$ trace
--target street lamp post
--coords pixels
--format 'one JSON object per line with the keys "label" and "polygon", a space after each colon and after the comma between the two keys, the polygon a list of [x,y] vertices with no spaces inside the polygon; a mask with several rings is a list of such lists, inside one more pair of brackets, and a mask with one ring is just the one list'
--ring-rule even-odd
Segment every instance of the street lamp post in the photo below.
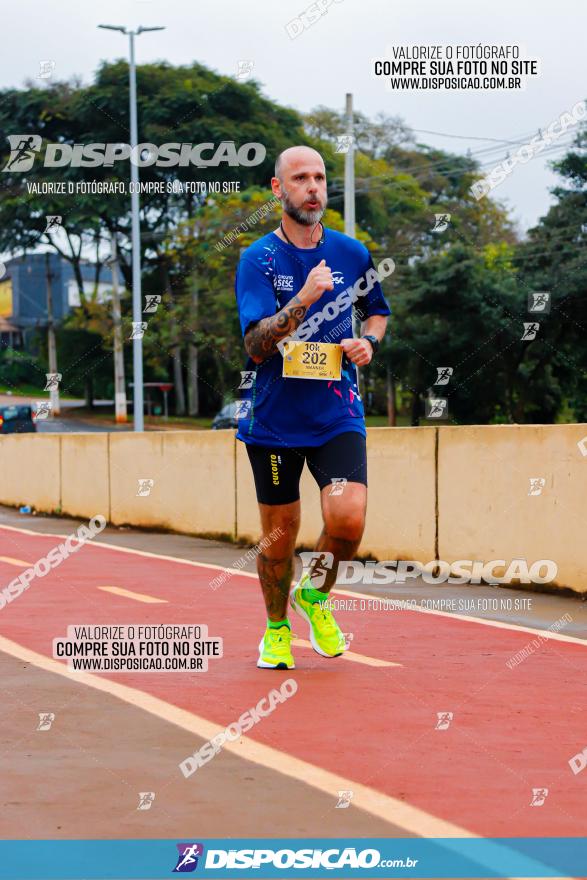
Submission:
{"label": "street lamp post", "polygon": [[[137,161],[133,161],[133,152],[138,143],[137,109],[136,98],[136,76],[134,38],[144,32],[161,30],[165,27],[138,27],[136,31],[129,30],[124,26],[98,25],[99,28],[118,31],[129,36],[129,50],[130,54],[129,75],[130,97],[130,136],[131,158],[131,205],[132,227],[132,271],[133,321],[135,325],[141,322],[142,312],[140,238],[139,195],[138,190],[139,174]],[[143,350],[141,333],[133,333],[133,376],[134,380],[133,413],[134,431],[144,431],[143,374]]]}

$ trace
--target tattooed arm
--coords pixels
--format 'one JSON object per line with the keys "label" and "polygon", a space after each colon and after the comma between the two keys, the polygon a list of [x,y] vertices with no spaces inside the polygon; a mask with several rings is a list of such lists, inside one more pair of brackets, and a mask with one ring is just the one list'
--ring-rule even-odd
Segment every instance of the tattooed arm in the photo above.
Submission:
{"label": "tattooed arm", "polygon": [[281,310],[274,315],[260,320],[247,331],[244,340],[245,349],[255,363],[260,363],[270,357],[278,351],[277,345],[283,339],[291,335],[303,321],[308,308],[321,297],[324,291],[333,289],[333,283],[331,271],[322,259],[320,264],[311,270],[303,287]]}
{"label": "tattooed arm", "polygon": [[303,304],[300,296],[296,295],[276,314],[259,321],[247,331],[244,341],[245,349],[255,363],[260,363],[277,352],[277,345],[282,339],[291,335],[303,320],[308,306]]}

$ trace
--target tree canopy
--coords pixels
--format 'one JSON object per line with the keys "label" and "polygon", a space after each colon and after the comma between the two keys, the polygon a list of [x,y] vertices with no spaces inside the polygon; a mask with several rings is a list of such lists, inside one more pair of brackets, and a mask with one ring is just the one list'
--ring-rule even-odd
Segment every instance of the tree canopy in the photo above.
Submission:
{"label": "tree canopy", "polygon": [[[446,395],[453,423],[542,422],[587,418],[587,349],[586,344],[587,136],[583,127],[569,152],[553,166],[561,181],[552,191],[554,204],[522,241],[504,206],[491,197],[474,200],[469,189],[480,173],[475,159],[420,145],[402,118],[380,114],[374,119],[355,113],[356,232],[377,258],[392,257],[397,269],[383,284],[392,308],[390,330],[377,358],[364,373],[372,412],[383,413],[390,393],[413,424],[420,423],[426,398]],[[210,412],[235,395],[244,357],[234,298],[234,274],[242,248],[278,225],[269,185],[276,154],[295,143],[307,143],[322,152],[327,170],[329,203],[324,223],[343,230],[344,158],[339,145],[347,127],[343,112],[320,105],[304,116],[267,98],[255,80],[243,82],[195,63],[177,67],[161,62],[137,67],[139,140],[145,144],[261,143],[267,152],[261,165],[205,168],[148,166],[139,170],[143,182],[195,181],[235,184],[235,192],[141,194],[141,252],[144,294],[161,295],[161,304],[149,320],[145,338],[145,379],[172,377],[177,412]],[[99,341],[100,363],[110,356],[112,329],[109,307],[84,294],[79,266],[86,255],[97,263],[96,281],[110,249],[107,239],[116,234],[127,289],[131,287],[130,202],[128,194],[37,194],[26,184],[56,181],[130,181],[129,161],[94,167],[44,168],[41,161],[49,144],[128,143],[128,64],[122,60],[100,65],[93,83],[61,82],[0,91],[0,136],[5,167],[9,155],[7,135],[39,134],[42,140],[38,158],[29,174],[6,169],[0,194],[0,252],[15,255],[48,248],[72,263],[83,305],[72,313],[59,333],[65,365],[73,371],[82,346]],[[549,309],[538,315],[529,311],[529,299],[536,290],[550,293]],[[62,232],[44,232],[48,214],[63,216]],[[107,394],[109,376],[95,363],[95,384]],[[454,369],[447,386],[436,385],[438,367]],[[130,324],[130,296],[122,296],[124,327]],[[525,333],[527,323],[538,325],[533,337]]]}

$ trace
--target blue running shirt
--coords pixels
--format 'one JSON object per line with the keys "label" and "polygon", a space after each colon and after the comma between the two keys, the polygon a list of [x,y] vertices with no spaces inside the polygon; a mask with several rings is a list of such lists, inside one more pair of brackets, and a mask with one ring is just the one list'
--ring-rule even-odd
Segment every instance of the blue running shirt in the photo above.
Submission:
{"label": "blue running shirt", "polygon": [[[321,445],[342,432],[355,431],[366,437],[363,403],[358,392],[356,367],[343,353],[341,381],[282,377],[283,355],[278,351],[259,365],[248,357],[245,369],[255,374],[248,377],[250,387],[239,390],[239,400],[251,401],[241,405],[242,415],[238,420],[237,439],[257,445],[288,447]],[[333,275],[334,289],[326,292],[307,309],[303,324],[361,279],[361,290],[372,288],[357,299],[354,306],[361,321],[373,315],[390,315],[390,309],[380,287],[369,252],[362,243],[334,230],[326,229],[323,243],[313,249],[302,249],[284,242],[274,233],[267,234],[244,251],[237,268],[235,290],[240,323],[243,336],[251,325],[278,312],[303,286],[310,271],[324,258]],[[327,317],[306,337],[308,341],[322,341],[336,343],[353,336],[352,321],[353,305],[349,295],[328,311],[335,317]]]}

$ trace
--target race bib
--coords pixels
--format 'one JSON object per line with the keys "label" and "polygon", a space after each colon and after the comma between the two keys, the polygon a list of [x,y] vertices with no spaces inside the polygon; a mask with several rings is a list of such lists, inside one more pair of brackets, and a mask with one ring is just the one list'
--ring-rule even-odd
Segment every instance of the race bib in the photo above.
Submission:
{"label": "race bib", "polygon": [[282,376],[288,378],[299,378],[329,380],[339,381],[341,377],[342,348],[339,344],[319,342],[289,341],[283,345],[283,367]]}

